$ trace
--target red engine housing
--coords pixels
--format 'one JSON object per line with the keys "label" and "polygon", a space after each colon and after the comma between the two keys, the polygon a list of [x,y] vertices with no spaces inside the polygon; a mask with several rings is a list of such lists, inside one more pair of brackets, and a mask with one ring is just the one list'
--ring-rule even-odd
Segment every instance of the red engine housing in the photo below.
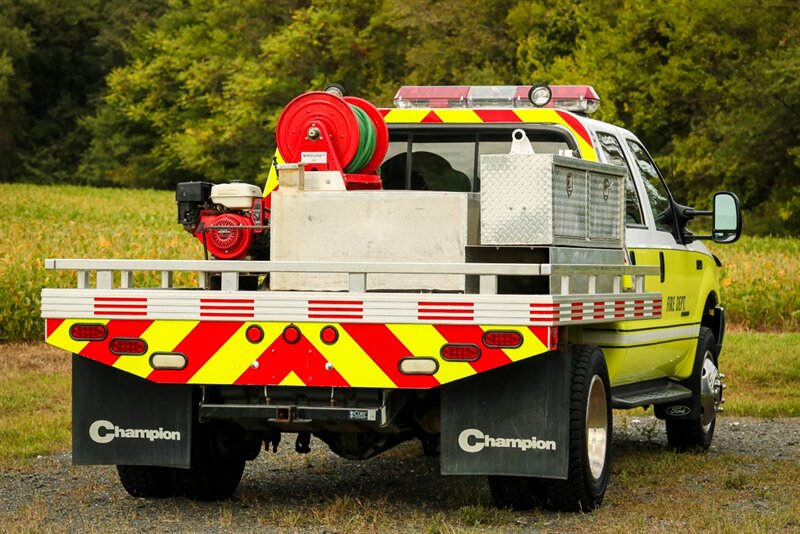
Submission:
{"label": "red engine housing", "polygon": [[[250,217],[230,212],[222,213],[212,210],[207,210],[200,213],[200,223],[194,233],[197,238],[206,245],[210,253],[215,257],[219,259],[233,260],[245,257],[253,244],[254,234],[253,229],[241,227],[253,226],[253,221]],[[205,242],[203,236],[205,232]]]}

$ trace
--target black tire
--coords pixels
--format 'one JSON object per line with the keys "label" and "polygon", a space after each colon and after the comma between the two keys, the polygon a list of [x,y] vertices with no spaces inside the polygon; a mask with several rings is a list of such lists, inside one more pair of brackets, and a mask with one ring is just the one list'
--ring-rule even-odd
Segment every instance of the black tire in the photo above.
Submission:
{"label": "black tire", "polygon": [[217,435],[226,428],[221,425],[194,423],[191,448],[191,467],[187,469],[171,468],[171,479],[177,494],[193,500],[204,501],[214,501],[226,499],[234,493],[241,479],[244,470],[245,460],[241,454],[225,454],[221,445],[221,436]]}
{"label": "black tire", "polygon": [[605,494],[611,468],[612,418],[608,372],[602,351],[598,347],[582,346],[573,348],[570,397],[570,428],[568,476],[566,480],[546,480],[549,505],[563,511],[591,511],[601,504]]}
{"label": "black tire", "polygon": [[493,475],[488,477],[488,481],[494,505],[500,508],[510,508],[514,510],[529,510],[543,506],[547,498],[546,488],[542,479],[520,476],[509,476]]}
{"label": "black tire", "polygon": [[439,457],[441,453],[440,434],[431,434],[423,433],[418,437],[422,446],[424,457]]}
{"label": "black tire", "polygon": [[[717,347],[714,333],[708,328],[701,326],[696,354],[695,358],[700,361],[700,370],[696,379],[701,381],[699,391],[701,391],[700,412],[694,419],[666,419],[667,440],[670,446],[680,452],[691,451],[701,451],[709,448],[713,438],[716,420],[716,407],[721,399],[721,386],[716,384],[718,375],[717,360]],[[702,381],[709,381],[708,387],[712,390],[708,394],[716,396],[716,400],[707,400],[703,403],[703,388]],[[710,366],[706,361],[710,361]]]}
{"label": "black tire", "polygon": [[127,493],[134,497],[147,498],[164,498],[174,496],[175,490],[171,480],[169,468],[156,466],[142,466],[118,465],[117,469],[120,481]]}

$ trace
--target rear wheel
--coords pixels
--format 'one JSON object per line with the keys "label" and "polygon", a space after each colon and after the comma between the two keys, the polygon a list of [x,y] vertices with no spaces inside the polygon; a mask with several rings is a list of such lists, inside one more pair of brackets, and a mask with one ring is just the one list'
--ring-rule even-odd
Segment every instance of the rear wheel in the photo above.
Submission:
{"label": "rear wheel", "polygon": [[226,437],[221,433],[227,429],[224,425],[194,423],[191,447],[191,467],[187,469],[171,468],[171,479],[177,493],[192,500],[209,501],[226,499],[234,493],[242,477],[246,458],[237,451],[231,451],[223,445]]}
{"label": "rear wheel", "polygon": [[612,421],[608,372],[602,351],[598,347],[584,346],[575,349],[572,362],[570,401],[570,430],[568,475],[566,480],[547,480],[548,501],[555,508],[566,511],[590,511],[602,503],[609,478],[611,461]]}
{"label": "rear wheel", "polygon": [[721,377],[717,366],[716,347],[716,341],[713,333],[709,328],[701,327],[700,332],[696,357],[702,360],[699,376],[700,406],[700,412],[696,417],[689,419],[669,419],[665,421],[669,445],[679,451],[696,450],[704,450],[708,449],[712,441],[715,428],[716,414],[722,402],[722,392]]}
{"label": "rear wheel", "polygon": [[157,466],[142,466],[118,465],[117,469],[120,481],[127,492],[133,497],[152,498],[162,498],[174,496],[175,490],[170,477],[169,468]]}
{"label": "rear wheel", "polygon": [[489,485],[494,505],[503,508],[510,508],[516,510],[529,510],[543,505],[547,497],[543,479],[530,477],[493,475],[488,477]]}
{"label": "rear wheel", "polygon": [[574,348],[572,359],[570,386],[569,453],[568,475],[566,480],[545,479],[530,477],[500,476],[489,476],[489,484],[493,500],[496,506],[524,510],[547,504],[557,509],[567,511],[589,511],[601,504],[604,496],[610,472],[612,421],[609,378],[603,354],[598,347],[583,346]]}

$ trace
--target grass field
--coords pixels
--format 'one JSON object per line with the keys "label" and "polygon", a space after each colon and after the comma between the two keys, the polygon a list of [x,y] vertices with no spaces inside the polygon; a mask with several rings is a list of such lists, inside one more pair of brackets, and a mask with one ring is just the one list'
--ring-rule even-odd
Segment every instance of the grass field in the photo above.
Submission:
{"label": "grass field", "polygon": [[765,331],[800,331],[800,238],[753,237],[745,236],[732,245],[709,244],[709,248],[721,259],[723,266],[721,272],[722,299],[729,321],[738,328]]}
{"label": "grass field", "polygon": [[[70,287],[74,285],[74,275],[68,272],[44,271],[44,258],[124,258],[201,259],[201,246],[177,224],[174,193],[166,191],[100,189],[72,186],[39,186],[24,184],[0,184],[0,220],[4,229],[0,234],[0,341],[40,340],[43,335],[43,323],[39,317],[41,287]],[[745,236],[739,243],[725,246],[712,245],[712,249],[722,260],[723,303],[727,310],[729,322],[734,328],[763,331],[800,331],[800,240],[789,238],[753,238]],[[153,275],[138,279],[137,284],[150,283],[157,285],[159,280]],[[192,274],[184,273],[175,283],[193,284]]]}
{"label": "grass field", "polygon": [[[0,218],[4,230],[0,235],[0,340],[39,340],[43,338],[43,324],[39,316],[41,287],[74,287],[74,273],[62,271],[45,271],[44,263],[45,258],[121,258],[202,259],[202,248],[176,222],[174,194],[166,191],[101,189],[72,186],[39,186],[24,184],[0,184]],[[154,274],[149,281],[143,277],[137,283],[159,284]]]}

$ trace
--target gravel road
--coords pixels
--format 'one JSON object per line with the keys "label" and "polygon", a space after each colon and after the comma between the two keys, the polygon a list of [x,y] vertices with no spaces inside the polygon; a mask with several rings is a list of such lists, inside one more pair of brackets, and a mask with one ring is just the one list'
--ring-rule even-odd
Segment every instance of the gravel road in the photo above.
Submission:
{"label": "gravel road", "polygon": [[[130,498],[118,484],[115,468],[107,466],[73,467],[68,453],[39,457],[23,471],[0,472],[0,532],[13,523],[15,530],[82,531],[192,532],[239,531],[308,531],[308,512],[319,516],[310,524],[337,525],[337,518],[374,508],[380,522],[380,508],[401,506],[416,513],[408,530],[429,530],[424,518],[453,512],[452,502],[445,497],[457,494],[469,502],[489,502],[488,490],[483,477],[443,477],[438,474],[438,459],[423,458],[418,443],[408,443],[366,462],[352,462],[335,457],[320,441],[312,440],[312,454],[297,455],[286,439],[277,454],[263,453],[256,461],[248,463],[242,482],[234,498],[222,503],[193,503],[183,499],[145,500]],[[730,453],[800,463],[800,418],[771,420],[725,417],[720,420],[710,455]],[[629,455],[639,449],[666,449],[663,424],[650,417],[628,417],[616,422],[615,443]],[[332,529],[348,533],[347,524]],[[525,518],[521,516],[519,527],[525,531]],[[296,518],[300,527],[291,527]]]}

